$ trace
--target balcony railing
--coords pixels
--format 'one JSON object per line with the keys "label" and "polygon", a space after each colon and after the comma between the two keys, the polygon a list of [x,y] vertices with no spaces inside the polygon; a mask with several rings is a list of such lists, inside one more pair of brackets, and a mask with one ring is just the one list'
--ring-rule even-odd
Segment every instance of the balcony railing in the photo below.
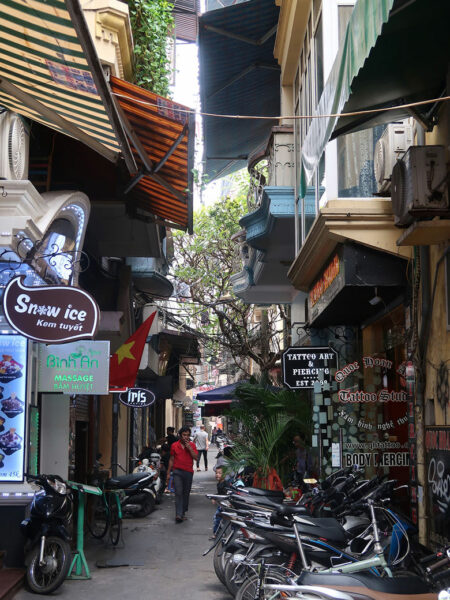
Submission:
{"label": "balcony railing", "polygon": [[265,185],[272,186],[295,186],[295,163],[293,126],[282,125],[273,128],[267,145],[264,151],[258,153],[250,157],[249,161],[250,185],[247,197],[247,203],[250,211],[254,210],[260,206]]}

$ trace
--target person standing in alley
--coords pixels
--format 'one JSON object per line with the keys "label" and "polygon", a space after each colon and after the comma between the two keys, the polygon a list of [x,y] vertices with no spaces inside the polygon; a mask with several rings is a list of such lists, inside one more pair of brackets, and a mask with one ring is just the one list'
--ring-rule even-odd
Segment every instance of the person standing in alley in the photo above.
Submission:
{"label": "person standing in alley", "polygon": [[302,490],[304,486],[304,478],[306,473],[311,470],[311,458],[306,447],[304,434],[300,433],[299,435],[294,436],[293,441],[295,449],[296,463],[295,467],[297,480]]}
{"label": "person standing in alley", "polygon": [[205,426],[201,425],[199,431],[195,435],[193,440],[196,446],[198,452],[197,467],[197,471],[200,471],[200,459],[203,454],[205,470],[206,472],[208,468],[207,452],[209,447],[209,440],[207,432],[205,430]]}
{"label": "person standing in alley", "polygon": [[214,444],[216,443],[217,431],[218,431],[216,426],[215,425],[212,431],[211,439],[211,443]]}
{"label": "person standing in alley", "polygon": [[167,475],[167,485],[169,482],[171,471],[173,476],[173,483],[175,490],[175,499],[176,511],[175,522],[180,523],[186,519],[185,513],[188,511],[189,501],[193,475],[193,462],[198,460],[198,454],[196,446],[190,439],[191,428],[184,426],[179,431],[179,440],[173,443],[170,448],[170,457]]}
{"label": "person standing in alley", "polygon": [[174,427],[167,427],[167,432],[166,441],[170,448],[171,446],[174,442],[178,441],[178,437],[175,435],[175,431]]}

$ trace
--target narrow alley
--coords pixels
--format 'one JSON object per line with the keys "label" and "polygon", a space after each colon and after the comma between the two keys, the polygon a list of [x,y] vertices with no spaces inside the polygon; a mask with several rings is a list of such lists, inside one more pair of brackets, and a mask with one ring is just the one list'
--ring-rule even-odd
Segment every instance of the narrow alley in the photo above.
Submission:
{"label": "narrow alley", "polygon": [[[215,575],[212,562],[212,552],[205,557],[201,555],[213,543],[207,539],[212,535],[212,519],[215,509],[205,495],[216,491],[213,467],[217,450],[214,446],[208,451],[209,470],[195,473],[190,500],[189,515],[185,522],[177,525],[174,520],[174,494],[165,494],[163,501],[151,515],[142,519],[124,519],[123,524],[123,539],[115,549],[108,541],[96,540],[88,536],[86,540],[86,555],[91,574],[91,580],[68,580],[50,596],[64,600],[90,600],[127,598],[131,600],[142,598],[173,600],[188,596],[200,600],[229,600],[230,596]],[[23,589],[14,596],[14,600],[29,600],[37,596]]]}

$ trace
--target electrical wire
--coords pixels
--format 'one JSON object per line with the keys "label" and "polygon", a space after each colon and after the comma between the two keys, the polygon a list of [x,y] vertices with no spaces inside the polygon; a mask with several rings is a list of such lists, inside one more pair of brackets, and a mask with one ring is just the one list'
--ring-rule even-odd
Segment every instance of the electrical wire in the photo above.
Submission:
{"label": "electrical wire", "polygon": [[[389,107],[378,108],[342,113],[335,113],[320,115],[290,115],[268,116],[242,115],[219,114],[203,112],[192,109],[171,107],[171,110],[189,115],[193,114],[198,116],[231,119],[262,120],[298,120],[328,118],[337,118],[362,115],[397,110],[410,108],[450,100],[450,96],[445,96],[437,98]],[[129,100],[149,107],[158,108],[156,103],[136,99],[124,94],[113,93],[114,96]]]}

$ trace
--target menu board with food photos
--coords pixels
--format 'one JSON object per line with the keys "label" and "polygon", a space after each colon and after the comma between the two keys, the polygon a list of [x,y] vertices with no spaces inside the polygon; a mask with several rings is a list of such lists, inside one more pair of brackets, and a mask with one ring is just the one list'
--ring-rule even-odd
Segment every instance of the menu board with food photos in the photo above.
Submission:
{"label": "menu board with food photos", "polygon": [[26,337],[10,334],[12,335],[0,335],[0,482],[10,482],[23,481],[25,442],[26,404],[27,343]]}

